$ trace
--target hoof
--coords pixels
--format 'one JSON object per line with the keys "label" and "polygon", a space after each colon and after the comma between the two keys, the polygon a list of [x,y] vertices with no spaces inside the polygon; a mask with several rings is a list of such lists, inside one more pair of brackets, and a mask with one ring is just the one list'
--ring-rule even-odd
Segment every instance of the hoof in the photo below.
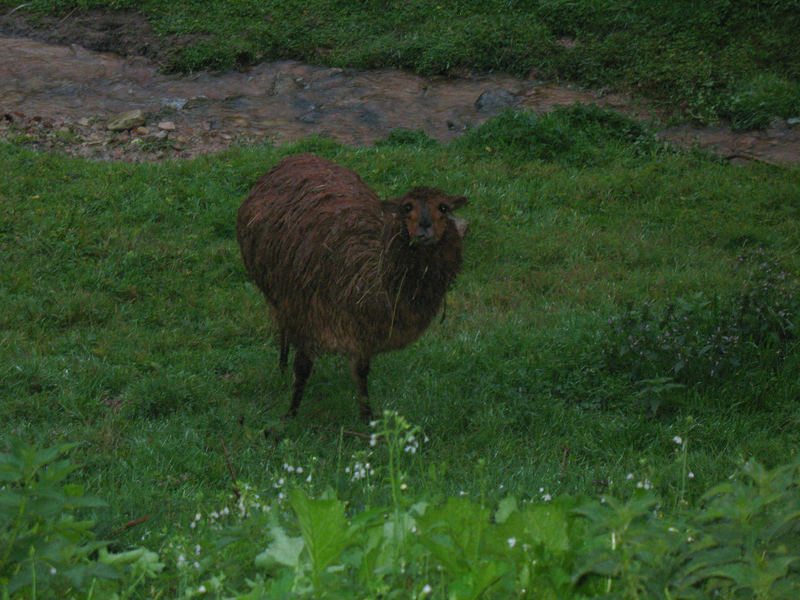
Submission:
{"label": "hoof", "polygon": [[365,423],[368,423],[374,420],[374,416],[370,406],[363,404],[360,407],[359,414],[361,421]]}

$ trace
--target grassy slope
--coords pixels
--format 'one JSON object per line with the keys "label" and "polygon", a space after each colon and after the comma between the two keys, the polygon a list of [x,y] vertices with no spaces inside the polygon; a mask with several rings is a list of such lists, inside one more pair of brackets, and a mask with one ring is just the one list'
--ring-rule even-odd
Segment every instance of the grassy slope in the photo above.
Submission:
{"label": "grassy slope", "polygon": [[[227,439],[240,478],[266,490],[283,461],[313,467],[320,486],[332,485],[357,505],[379,498],[343,479],[342,466],[354,452],[367,449],[362,439],[345,436],[340,447],[339,428],[354,428],[353,388],[341,359],[325,357],[314,374],[300,419],[283,427],[276,420],[285,410],[290,378],[276,370],[277,355],[261,297],[245,279],[234,240],[234,211],[256,177],[286,153],[313,149],[359,171],[381,194],[392,194],[422,182],[471,197],[465,215],[471,220],[464,271],[448,301],[448,318],[410,349],[376,359],[371,387],[376,407],[396,409],[422,427],[432,439],[412,473],[413,482],[443,492],[535,493],[542,487],[553,492],[592,492],[594,480],[623,480],[628,471],[651,477],[668,497],[680,486],[671,438],[677,434],[691,439],[691,464],[699,482],[722,481],[739,460],[752,456],[773,465],[797,450],[800,432],[796,414],[798,353],[793,341],[781,347],[788,357],[776,364],[767,345],[736,374],[666,393],[655,419],[627,373],[606,368],[598,338],[607,332],[607,318],[649,298],[661,304],[702,291],[709,297],[739,290],[747,273],[736,265],[743,249],[760,247],[798,274],[798,172],[757,165],[739,169],[691,154],[677,154],[611,141],[600,152],[586,140],[545,161],[532,157],[540,146],[514,143],[519,117],[502,134],[502,120],[449,147],[427,144],[351,149],[317,141],[282,149],[239,150],[186,163],[145,165],[87,163],[3,146],[1,196],[4,200],[0,338],[2,439],[18,436],[44,444],[59,440],[82,440],[83,477],[92,490],[116,490],[111,511],[103,517],[105,529],[145,513],[154,513],[154,528],[178,518],[230,487],[219,439]],[[494,140],[511,139],[507,148],[486,151],[480,133],[489,130]],[[265,442],[264,426],[274,434]]]}
{"label": "grassy slope", "polygon": [[[318,0],[314,2],[245,0],[241,2],[144,0],[38,0],[28,4],[28,10],[64,14],[76,8],[101,7],[132,9],[147,15],[156,31],[166,35],[199,34],[207,37],[175,54],[173,68],[184,70],[241,66],[266,59],[289,58],[340,66],[408,68],[424,74],[457,73],[461,70],[500,71],[571,81],[590,86],[631,90],[699,121],[729,120],[736,128],[765,127],[773,117],[800,117],[800,49],[795,36],[800,27],[800,13],[794,0],[758,1],[717,0],[699,3],[688,0],[549,0],[538,2],[502,0],[442,2]],[[0,1],[0,6],[15,8],[16,2]]]}

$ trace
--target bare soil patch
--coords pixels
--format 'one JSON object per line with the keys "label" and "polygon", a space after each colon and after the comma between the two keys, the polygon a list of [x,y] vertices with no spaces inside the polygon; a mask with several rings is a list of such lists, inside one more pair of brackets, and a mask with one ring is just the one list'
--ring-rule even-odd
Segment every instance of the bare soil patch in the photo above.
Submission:
{"label": "bare soil patch", "polygon": [[[530,109],[540,112],[577,102],[598,104],[643,119],[656,119],[660,116],[629,96],[550,85],[545,82],[499,74],[425,78],[410,73],[388,70],[368,71],[323,67],[288,61],[260,64],[243,71],[186,75],[164,73],[162,69],[171,53],[198,38],[156,35],[145,19],[133,12],[83,11],[60,18],[31,16],[20,10],[0,17],[0,129],[0,138],[12,137],[39,149],[60,151],[89,158],[124,160],[155,160],[217,152],[233,144],[286,143],[316,134],[349,144],[371,144],[397,128],[419,130],[443,142],[507,109]],[[795,164],[800,161],[800,126],[777,120],[765,131],[734,132],[724,127],[679,127],[664,130],[661,135],[676,144],[705,148],[735,162],[759,161],[780,164]],[[144,122],[115,132],[108,128],[109,120],[131,109],[142,111]]]}

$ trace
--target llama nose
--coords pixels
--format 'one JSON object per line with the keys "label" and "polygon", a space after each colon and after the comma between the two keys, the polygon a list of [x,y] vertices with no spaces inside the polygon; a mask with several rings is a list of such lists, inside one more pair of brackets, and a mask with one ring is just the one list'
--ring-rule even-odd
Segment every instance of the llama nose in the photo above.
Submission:
{"label": "llama nose", "polygon": [[433,224],[430,213],[427,207],[425,205],[420,212],[419,220],[417,224],[416,237],[417,242],[423,245],[427,245],[433,243],[435,240],[435,234],[433,228]]}
{"label": "llama nose", "polygon": [[417,242],[422,245],[429,245],[435,243],[435,233],[432,226],[424,227],[421,222],[417,229],[415,237]]}

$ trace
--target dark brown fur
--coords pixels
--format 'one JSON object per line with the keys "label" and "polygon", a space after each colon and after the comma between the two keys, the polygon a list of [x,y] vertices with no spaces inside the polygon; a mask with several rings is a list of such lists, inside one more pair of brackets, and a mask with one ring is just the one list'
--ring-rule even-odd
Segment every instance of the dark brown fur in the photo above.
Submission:
{"label": "dark brown fur", "polygon": [[445,214],[467,201],[429,188],[416,188],[401,198],[382,201],[355,172],[313,155],[300,155],[286,158],[259,179],[238,211],[237,237],[248,274],[265,295],[280,333],[280,362],[285,366],[290,345],[295,346],[293,398],[288,414],[295,415],[316,356],[327,352],[349,356],[352,373],[358,387],[362,418],[371,418],[367,387],[370,359],[377,354],[405,347],[419,337],[434,317],[461,266],[461,239],[454,221]]}

